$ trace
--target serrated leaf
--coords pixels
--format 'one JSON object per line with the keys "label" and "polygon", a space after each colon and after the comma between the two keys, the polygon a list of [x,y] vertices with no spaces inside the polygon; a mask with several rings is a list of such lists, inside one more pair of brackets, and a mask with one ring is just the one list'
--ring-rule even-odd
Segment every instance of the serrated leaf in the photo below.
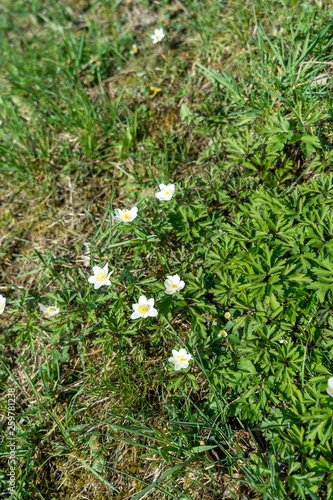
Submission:
{"label": "serrated leaf", "polygon": [[251,361],[246,359],[241,359],[240,361],[239,359],[238,366],[239,370],[251,373],[253,375],[257,373],[256,369]]}

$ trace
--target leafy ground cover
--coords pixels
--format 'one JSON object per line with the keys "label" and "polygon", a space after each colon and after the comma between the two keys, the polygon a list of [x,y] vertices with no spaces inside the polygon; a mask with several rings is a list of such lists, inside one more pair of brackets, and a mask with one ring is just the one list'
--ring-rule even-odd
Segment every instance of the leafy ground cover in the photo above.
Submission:
{"label": "leafy ground cover", "polygon": [[[333,286],[332,61],[332,13],[328,2],[314,1],[143,1],[2,1],[0,7],[2,70],[0,78],[1,219],[0,292],[7,299],[1,318],[1,404],[3,414],[0,450],[2,491],[8,492],[12,431],[15,445],[15,499],[173,498],[178,499],[331,499],[333,494],[332,435],[333,398],[325,391],[333,370]],[[130,319],[141,295],[154,299],[155,317]],[[111,286],[96,288],[88,280],[94,267],[109,264]],[[176,369],[168,359],[181,348],[191,355],[187,368]],[[174,294],[165,293],[164,281],[177,273],[186,285]],[[114,210],[139,208],[132,222],[116,222]],[[161,183],[175,185],[173,198],[161,202],[156,196]],[[59,308],[58,314],[47,318],[39,306]],[[151,35],[162,27],[166,36],[154,45]]]}

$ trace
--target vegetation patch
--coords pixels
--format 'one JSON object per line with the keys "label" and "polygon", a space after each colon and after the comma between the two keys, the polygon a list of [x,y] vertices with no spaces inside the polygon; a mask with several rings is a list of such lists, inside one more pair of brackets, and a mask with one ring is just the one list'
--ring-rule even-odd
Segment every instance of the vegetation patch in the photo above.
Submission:
{"label": "vegetation patch", "polygon": [[333,285],[332,62],[332,12],[322,1],[288,2],[152,1],[15,1],[4,0],[0,7],[2,70],[0,81],[0,182],[0,295],[0,403],[3,410],[0,485],[9,497],[23,499],[227,499],[331,499],[333,494],[332,438],[333,382]]}

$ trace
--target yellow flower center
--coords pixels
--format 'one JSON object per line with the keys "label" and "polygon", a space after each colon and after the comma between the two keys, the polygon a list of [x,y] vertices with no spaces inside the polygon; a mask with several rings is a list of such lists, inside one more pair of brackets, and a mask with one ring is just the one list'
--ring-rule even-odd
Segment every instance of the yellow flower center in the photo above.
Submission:
{"label": "yellow flower center", "polygon": [[103,271],[99,271],[95,274],[96,282],[99,283],[105,281],[106,277],[106,273]]}
{"label": "yellow flower center", "polygon": [[172,283],[170,287],[170,288],[174,290],[178,288],[178,285],[176,283]]}
{"label": "yellow flower center", "polygon": [[53,314],[55,312],[55,308],[53,307],[49,307],[48,309],[48,313],[51,314]]}
{"label": "yellow flower center", "polygon": [[122,215],[123,220],[128,221],[132,220],[131,219],[131,216],[129,212],[128,211],[124,211]]}
{"label": "yellow flower center", "polygon": [[187,357],[183,355],[179,355],[177,358],[177,360],[178,364],[182,364],[186,362],[187,361]]}
{"label": "yellow flower center", "polygon": [[144,304],[140,304],[138,307],[138,312],[143,315],[148,313],[149,309],[149,305]]}
{"label": "yellow flower center", "polygon": [[170,189],[166,189],[164,192],[165,196],[170,196],[171,194],[171,193]]}

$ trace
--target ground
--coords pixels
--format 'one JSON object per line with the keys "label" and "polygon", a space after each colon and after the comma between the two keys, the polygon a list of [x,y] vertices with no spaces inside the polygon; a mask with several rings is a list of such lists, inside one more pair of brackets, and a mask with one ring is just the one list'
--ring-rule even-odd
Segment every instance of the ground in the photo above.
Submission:
{"label": "ground", "polygon": [[[249,1],[49,0],[2,0],[0,6],[2,69],[0,77],[0,210],[0,292],[8,301],[0,318],[0,368],[1,406],[4,412],[0,482],[3,491],[9,491],[10,437],[15,443],[15,498],[26,499],[237,499],[332,498],[332,399],[325,389],[332,371],[333,242],[332,203],[331,11],[329,3],[318,1]],[[141,294],[154,299],[159,317],[130,321],[131,310]],[[95,290],[88,280],[94,266],[109,263],[111,286]],[[176,371],[168,360],[173,349],[183,347],[193,354],[188,369]],[[177,274],[185,281],[185,289],[172,296],[163,293],[165,276]],[[138,217],[130,223],[116,223],[113,210],[138,206]],[[176,185],[173,199],[161,202],[155,197],[161,183]],[[42,315],[40,304],[59,308],[59,314],[49,319]],[[162,27],[166,37],[154,44],[151,35]]]}

